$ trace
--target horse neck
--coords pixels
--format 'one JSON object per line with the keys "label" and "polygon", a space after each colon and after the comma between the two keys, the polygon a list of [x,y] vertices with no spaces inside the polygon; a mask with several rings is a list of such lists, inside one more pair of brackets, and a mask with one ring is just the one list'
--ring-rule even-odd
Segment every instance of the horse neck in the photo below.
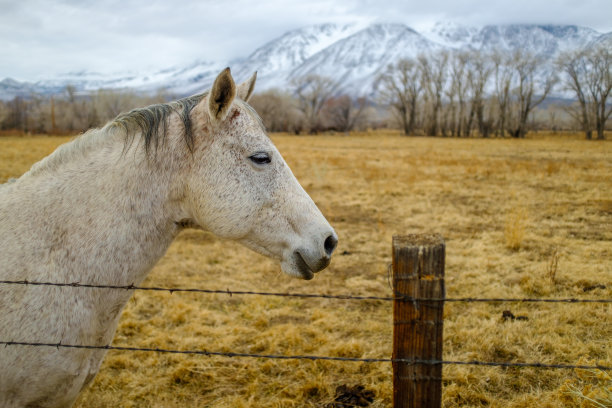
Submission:
{"label": "horse neck", "polygon": [[45,175],[43,170],[38,176],[38,192],[44,192],[49,215],[47,222],[52,224],[47,240],[57,240],[59,236],[70,257],[62,256],[59,260],[65,279],[84,282],[127,285],[141,282],[152,267],[165,252],[178,230],[175,220],[179,215],[178,201],[179,189],[176,185],[179,160],[168,156],[172,151],[171,141],[160,145],[157,151],[147,156],[139,139],[126,146],[123,137],[109,135],[100,142],[89,144],[82,140],[85,151],[68,155],[66,163],[58,164]]}

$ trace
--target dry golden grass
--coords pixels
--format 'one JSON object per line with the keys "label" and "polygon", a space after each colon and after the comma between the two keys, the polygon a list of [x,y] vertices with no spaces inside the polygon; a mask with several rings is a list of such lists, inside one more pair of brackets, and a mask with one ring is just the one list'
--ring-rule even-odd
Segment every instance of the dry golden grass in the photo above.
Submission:
{"label": "dry golden grass", "polygon": [[[390,259],[392,234],[403,233],[440,232],[447,240],[446,284],[448,297],[612,297],[612,142],[585,142],[580,135],[540,135],[523,140],[475,140],[402,137],[392,132],[345,136],[325,135],[315,137],[272,135],[293,171],[338,232],[340,241],[332,266],[307,283],[281,275],[276,264],[231,242],[220,241],[207,233],[189,229],[181,234],[144,284],[149,285],[221,289],[389,296],[387,269]],[[386,302],[138,292],[123,313],[114,345],[279,354],[307,354],[359,357],[390,357],[392,327],[391,304]],[[95,381],[80,398],[77,407],[323,407],[333,400],[336,386],[361,384],[376,394],[372,408],[392,405],[391,366],[386,364],[292,361],[192,356],[111,351]],[[448,303],[445,308],[445,360],[515,361],[576,364],[580,362],[612,364],[612,316],[610,304],[498,304]],[[444,367],[444,407],[578,407],[611,383],[603,378],[565,370],[455,366]],[[67,139],[39,137],[20,138],[0,137],[0,182],[23,173],[35,161]],[[502,310],[528,316],[528,320],[501,321]]]}

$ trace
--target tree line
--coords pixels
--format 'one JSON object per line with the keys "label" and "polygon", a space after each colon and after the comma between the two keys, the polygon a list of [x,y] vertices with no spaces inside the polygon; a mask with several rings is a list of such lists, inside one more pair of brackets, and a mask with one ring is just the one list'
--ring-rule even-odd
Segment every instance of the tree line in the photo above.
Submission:
{"label": "tree line", "polygon": [[605,45],[589,49],[560,54],[552,70],[545,71],[542,57],[532,54],[517,52],[510,55],[498,53],[484,53],[473,51],[452,53],[445,51],[411,60],[405,59],[389,67],[380,78],[380,97],[384,105],[388,106],[406,135],[420,131],[428,135],[467,137],[475,135],[482,137],[494,136],[524,138],[530,127],[529,121],[537,107],[541,105],[555,88],[568,92],[577,102],[564,104],[562,110],[573,119],[578,128],[590,139],[594,130],[598,139],[603,139],[606,123],[612,112],[610,97],[612,89],[611,52]]}
{"label": "tree line", "polygon": [[[269,130],[297,133],[317,133],[323,131],[347,132],[357,129],[384,127],[397,127],[407,135],[466,137],[509,137],[522,138],[535,126],[552,128],[558,126],[560,116],[570,118],[566,126],[583,131],[586,138],[603,139],[607,122],[612,112],[610,97],[612,92],[611,51],[604,45],[561,54],[554,65],[546,65],[540,56],[518,52],[511,54],[464,51],[458,52],[442,51],[399,61],[389,66],[378,76],[373,95],[355,98],[343,93],[340,85],[329,78],[317,75],[308,75],[294,79],[287,90],[273,89],[254,95],[251,102]],[[54,134],[79,132],[102,125],[119,114],[135,107],[172,100],[174,95],[161,91],[151,97],[128,91],[102,90],[80,95],[73,86],[68,86],[62,94],[49,97],[34,95],[28,98],[17,97],[10,101],[0,103],[0,129],[13,129],[25,132]],[[542,107],[553,90],[562,91],[572,96],[572,101],[556,105],[549,103],[544,116]]]}
{"label": "tree line", "polygon": [[160,90],[155,96],[141,95],[131,91],[125,91],[101,89],[92,93],[79,93],[74,86],[69,85],[64,89],[63,93],[49,97],[33,94],[26,98],[18,96],[7,102],[0,102],[0,130],[15,130],[25,133],[65,134],[85,131],[90,128],[101,126],[122,113],[134,108],[167,101],[170,95]]}

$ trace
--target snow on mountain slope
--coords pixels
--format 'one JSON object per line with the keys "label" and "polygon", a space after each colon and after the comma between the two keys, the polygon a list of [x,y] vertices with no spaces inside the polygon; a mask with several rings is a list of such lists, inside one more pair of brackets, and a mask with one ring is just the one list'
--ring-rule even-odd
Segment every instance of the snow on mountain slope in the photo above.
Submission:
{"label": "snow on mountain slope", "polygon": [[588,47],[601,46],[605,46],[610,48],[608,49],[612,49],[612,32],[601,35],[587,45]]}
{"label": "snow on mountain slope", "polygon": [[155,91],[159,89],[168,89],[175,93],[182,94],[190,92],[193,88],[201,92],[207,88],[203,88],[210,85],[209,78],[213,79],[224,66],[218,63],[197,61],[190,65],[183,67],[177,67],[151,72],[138,73],[132,72],[124,73],[109,77],[97,73],[85,72],[65,74],[44,83],[56,87],[69,83],[81,90],[92,91],[103,88],[110,89],[136,89],[142,91]]}
{"label": "snow on mountain slope", "polygon": [[359,26],[355,25],[347,25],[341,26],[333,24],[324,24],[291,31],[257,49],[244,63],[245,68],[251,65],[255,65],[260,68],[264,68],[268,71],[284,71],[289,70],[302,63],[313,55],[329,46],[359,30]]}
{"label": "snow on mountain slope", "polygon": [[490,51],[495,50],[505,52],[511,52],[517,50],[533,53],[549,59],[556,57],[560,52],[583,47],[600,35],[595,30],[574,26],[528,25],[507,25],[497,26],[489,25],[482,28],[478,34],[474,37],[471,44],[473,48]]}
{"label": "snow on mountain slope", "polygon": [[474,49],[490,51],[495,50],[503,52],[512,52],[516,50],[533,53],[547,57],[554,57],[560,52],[586,46],[602,35],[592,29],[573,25],[544,25],[522,24],[498,25],[487,25],[480,28],[460,25],[453,22],[439,22],[431,29],[423,33],[425,37],[448,48],[457,49]]}
{"label": "snow on mountain slope", "polygon": [[64,74],[51,79],[33,83],[16,81],[10,78],[0,81],[0,100],[10,100],[17,96],[28,97],[35,93],[46,95],[63,93],[67,85],[73,86],[80,93],[92,92],[101,89],[116,89],[121,90],[130,89],[138,92],[153,93],[163,89],[178,96],[183,96],[201,92],[209,88],[216,75],[227,65],[216,62],[197,62],[185,67],[176,67],[153,72],[127,73],[120,73],[112,76],[108,76],[93,72],[73,72]]}
{"label": "snow on mountain slope", "polygon": [[473,40],[474,36],[478,34],[479,30],[477,27],[464,26],[454,22],[437,22],[431,29],[425,30],[422,34],[429,40],[442,45],[448,48],[459,49],[468,47]]}
{"label": "snow on mountain slope", "polygon": [[245,59],[230,61],[195,62],[188,66],[171,68],[154,72],[125,73],[108,76],[87,72],[72,73],[36,83],[19,82],[9,79],[0,80],[0,99],[8,100],[18,95],[27,96],[33,93],[50,94],[59,93],[69,84],[84,92],[102,88],[123,89],[128,88],[143,92],[154,92],[162,87],[178,97],[200,92],[209,87],[217,74],[222,68],[229,65],[237,81],[241,81],[249,77],[254,71],[258,71],[258,91],[271,88],[290,89],[291,80],[303,75],[316,74],[329,77],[339,83],[340,88],[353,95],[371,94],[377,76],[390,64],[407,57],[416,57],[420,54],[443,49],[452,50],[468,50],[475,49],[508,53],[516,51],[531,53],[542,56],[550,63],[563,51],[612,43],[612,33],[601,34],[589,28],[567,25],[537,25],[521,24],[472,27],[442,21],[428,30],[419,33],[404,24],[373,24],[368,26],[325,24],[307,27],[291,31],[257,49]]}
{"label": "snow on mountain slope", "polygon": [[373,83],[381,72],[390,64],[400,59],[411,57],[416,58],[419,54],[441,49],[441,46],[430,41],[412,29],[402,24],[375,24],[339,41],[320,51],[295,68],[291,73],[290,79],[312,74],[316,74],[332,78],[341,85],[343,90],[358,94],[371,92]]}
{"label": "snow on mountain slope", "polygon": [[323,24],[291,31],[257,49],[245,61],[240,61],[233,71],[238,80],[249,77],[254,71],[258,71],[258,88],[262,89],[280,85],[286,82],[291,71],[317,53],[360,30],[362,26],[355,24],[344,25],[328,24]]}

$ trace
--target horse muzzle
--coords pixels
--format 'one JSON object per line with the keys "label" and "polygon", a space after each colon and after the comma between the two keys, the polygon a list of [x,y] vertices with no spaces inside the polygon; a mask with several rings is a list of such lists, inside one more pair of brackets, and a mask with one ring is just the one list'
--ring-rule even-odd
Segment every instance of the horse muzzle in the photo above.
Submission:
{"label": "horse muzzle", "polygon": [[333,232],[328,234],[323,242],[322,248],[314,247],[317,249],[301,248],[294,251],[292,255],[292,263],[295,268],[293,273],[286,271],[291,275],[308,280],[312,279],[316,273],[324,269],[330,264],[332,254],[337,246],[338,240],[335,232]]}

